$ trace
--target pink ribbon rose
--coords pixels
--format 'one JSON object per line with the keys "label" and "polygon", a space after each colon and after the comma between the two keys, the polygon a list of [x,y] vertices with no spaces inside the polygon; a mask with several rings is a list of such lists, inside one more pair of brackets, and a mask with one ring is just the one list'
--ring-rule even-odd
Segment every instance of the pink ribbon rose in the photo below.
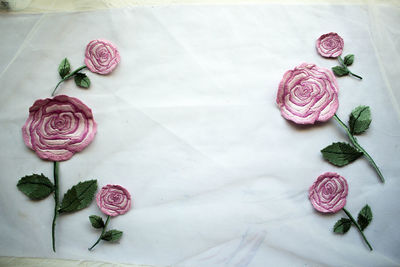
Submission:
{"label": "pink ribbon rose", "polygon": [[126,189],[121,186],[117,185],[106,185],[97,193],[96,200],[98,206],[103,213],[110,216],[115,216],[124,214],[130,209],[131,205],[131,197],[129,193]]}
{"label": "pink ribbon rose", "polygon": [[109,41],[105,40],[97,39],[99,40],[93,40],[87,45],[85,53],[85,63],[89,70],[95,73],[103,74],[107,74],[113,71],[116,67],[120,61],[120,56],[118,51],[115,45]]}
{"label": "pink ribbon rose", "polygon": [[343,39],[336,33],[330,32],[332,33],[325,34],[319,37],[316,42],[316,47],[319,54],[324,57],[331,58],[336,58],[340,56],[342,54],[344,43]]}
{"label": "pink ribbon rose", "polygon": [[348,193],[348,185],[345,178],[336,173],[326,172],[318,177],[314,184],[310,187],[309,192],[309,198],[314,208],[320,212],[325,213],[335,213],[341,210],[345,206],[346,202],[346,197]]}
{"label": "pink ribbon rose", "polygon": [[65,95],[60,95],[53,98],[42,99],[35,101],[33,105],[29,110],[29,116],[22,128],[23,138],[25,143],[29,148],[33,149],[40,158],[53,161],[62,161],[70,159],[75,152],[82,151],[86,146],[90,144],[94,137],[97,130],[97,125],[93,117],[91,109],[89,108],[77,98],[69,97]]}
{"label": "pink ribbon rose", "polygon": [[339,105],[338,98],[338,86],[336,80],[332,71],[324,68],[318,67],[314,64],[303,63],[299,66],[286,72],[280,82],[276,101],[281,111],[283,117],[298,124],[313,124],[317,121],[327,121],[334,115]]}

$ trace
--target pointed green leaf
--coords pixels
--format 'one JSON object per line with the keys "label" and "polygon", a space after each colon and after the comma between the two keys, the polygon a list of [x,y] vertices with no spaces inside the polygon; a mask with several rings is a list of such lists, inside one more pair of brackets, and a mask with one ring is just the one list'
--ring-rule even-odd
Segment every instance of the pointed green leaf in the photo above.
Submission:
{"label": "pointed green leaf", "polygon": [[90,217],[89,215],[89,219],[90,221],[92,226],[97,229],[102,228],[105,226],[103,219],[99,216],[95,215],[91,215]]}
{"label": "pointed green leaf", "polygon": [[87,180],[89,181],[80,182],[76,185],[75,185],[70,189],[66,192],[61,203],[59,210],[60,213],[67,212],[71,212],[80,210],[89,206],[92,201],[97,190],[97,180]]}
{"label": "pointed green leaf", "polygon": [[90,80],[87,76],[86,74],[82,73],[77,73],[74,78],[76,85],[83,88],[89,88],[90,84]]}
{"label": "pointed green leaf", "polygon": [[30,199],[35,200],[40,200],[45,198],[51,194],[54,190],[54,186],[50,180],[45,176],[43,174],[39,175],[37,174],[33,174],[31,175],[25,176],[20,179],[17,184],[18,189],[30,198]]}
{"label": "pointed green leaf", "polygon": [[368,225],[369,225],[372,220],[373,217],[371,208],[367,205],[365,206],[364,206],[358,215],[358,219],[357,221],[363,231]]}
{"label": "pointed green leaf", "polygon": [[346,218],[342,218],[336,222],[334,226],[333,230],[335,233],[344,234],[350,229],[351,225],[351,220]]}
{"label": "pointed green leaf", "polygon": [[122,236],[123,232],[118,230],[110,230],[106,232],[101,236],[101,240],[102,239],[106,241],[109,241],[114,242],[119,240]]}
{"label": "pointed green leaf", "polygon": [[321,150],[324,159],[328,161],[332,164],[339,167],[344,166],[352,162],[357,159],[361,156],[363,155],[363,153],[359,151],[348,143],[338,142],[337,143],[333,143],[330,145]]}
{"label": "pointed green leaf", "polygon": [[349,74],[349,71],[345,68],[340,66],[336,66],[332,68],[332,72],[333,71],[335,75],[339,77],[344,76]]}
{"label": "pointed green leaf", "polygon": [[351,112],[349,120],[350,132],[353,134],[360,134],[366,131],[369,127],[372,120],[371,117],[371,112],[369,107],[367,106],[358,106]]}
{"label": "pointed green leaf", "polygon": [[343,63],[347,66],[349,66],[353,64],[354,60],[354,55],[352,54],[348,54],[350,55],[346,55],[344,58],[344,59]]}
{"label": "pointed green leaf", "polygon": [[67,58],[64,58],[61,62],[58,68],[59,73],[61,77],[62,78],[63,78],[67,75],[69,74],[70,70],[71,69],[70,64]]}

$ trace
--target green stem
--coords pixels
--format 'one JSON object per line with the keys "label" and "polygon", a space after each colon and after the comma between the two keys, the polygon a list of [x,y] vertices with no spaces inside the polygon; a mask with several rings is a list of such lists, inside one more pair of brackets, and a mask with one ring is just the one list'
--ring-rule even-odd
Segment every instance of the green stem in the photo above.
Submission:
{"label": "green stem", "polygon": [[364,234],[360,226],[355,220],[352,216],[349,211],[347,211],[344,207],[343,210],[355,226],[356,226],[363,238],[366,243],[371,251],[373,250],[372,246],[370,244]]}
{"label": "green stem", "polygon": [[362,77],[358,75],[351,72],[348,68],[346,64],[344,64],[344,62],[342,58],[341,57],[340,55],[338,58],[339,63],[343,66],[341,67],[345,68],[349,73],[349,74],[360,79],[360,80],[364,79]]}
{"label": "green stem", "polygon": [[51,95],[54,96],[57,89],[60,84],[64,81],[72,77],[77,73],[88,66],[85,65],[83,66],[82,66],[75,70],[71,73],[67,75],[61,80],[58,82]]}
{"label": "green stem", "polygon": [[361,147],[354,136],[351,133],[349,129],[339,118],[335,113],[334,117],[339,124],[344,128],[349,138],[352,143],[358,150],[362,152],[367,159],[374,168],[376,171],[382,183],[386,182],[379,168],[376,164],[372,158],[366,151],[363,147]]}
{"label": "green stem", "polygon": [[88,249],[89,251],[91,250],[99,243],[105,232],[110,219],[110,215],[108,215],[106,221],[105,226],[104,226],[101,234],[98,239],[93,245],[93,246]]}
{"label": "green stem", "polygon": [[54,211],[54,215],[52,225],[52,247],[54,252],[56,252],[55,245],[55,230],[56,220],[58,216],[59,200],[59,185],[58,181],[59,175],[59,162],[54,162],[54,189],[55,187],[54,194],[55,204]]}

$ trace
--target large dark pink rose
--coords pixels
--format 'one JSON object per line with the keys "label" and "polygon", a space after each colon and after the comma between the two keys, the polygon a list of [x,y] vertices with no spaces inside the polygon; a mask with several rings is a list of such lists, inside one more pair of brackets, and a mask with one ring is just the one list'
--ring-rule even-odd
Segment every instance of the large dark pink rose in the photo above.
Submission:
{"label": "large dark pink rose", "polygon": [[335,58],[339,57],[342,53],[344,45],[344,42],[342,38],[336,33],[330,32],[332,33],[325,34],[319,37],[316,42],[316,47],[319,54],[324,57],[331,58]]}
{"label": "large dark pink rose", "polygon": [[345,178],[336,173],[327,172],[319,176],[309,190],[309,198],[311,202],[315,209],[323,213],[335,213],[339,211],[344,207],[346,203],[346,199],[348,192],[348,186],[347,182]]}
{"label": "large dark pink rose", "polygon": [[29,110],[29,116],[22,128],[23,138],[26,145],[35,151],[40,158],[53,161],[62,161],[70,159],[74,153],[81,151],[90,144],[94,137],[97,130],[97,125],[94,119],[90,108],[89,108],[77,98],[69,97],[65,95],[60,95],[53,98],[42,99],[35,101],[33,105]]}
{"label": "large dark pink rose", "polygon": [[103,213],[110,216],[115,216],[124,214],[130,209],[131,205],[131,197],[129,193],[126,189],[119,185],[106,185],[97,193],[96,197],[96,201],[98,206]]}
{"label": "large dark pink rose", "polygon": [[116,67],[120,61],[120,56],[118,51],[115,45],[109,41],[100,39],[96,40],[93,40],[87,45],[85,53],[85,63],[89,70],[95,73],[103,74],[107,74],[113,71]]}
{"label": "large dark pink rose", "polygon": [[283,117],[298,124],[313,124],[317,121],[327,121],[334,115],[339,105],[338,98],[338,87],[335,76],[331,70],[319,67],[314,64],[303,63],[299,66],[285,73],[279,85],[276,101],[281,111]]}

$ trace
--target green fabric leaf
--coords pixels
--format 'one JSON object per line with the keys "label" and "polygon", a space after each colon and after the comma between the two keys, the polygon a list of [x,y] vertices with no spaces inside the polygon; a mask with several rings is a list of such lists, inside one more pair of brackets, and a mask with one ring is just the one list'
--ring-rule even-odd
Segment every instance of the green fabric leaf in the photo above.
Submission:
{"label": "green fabric leaf", "polygon": [[90,221],[92,226],[97,229],[102,228],[105,226],[103,219],[99,216],[95,215],[91,215],[90,217],[89,215],[89,219]]}
{"label": "green fabric leaf", "polygon": [[343,63],[347,66],[349,66],[353,64],[354,60],[354,55],[352,54],[348,54],[350,55],[346,55],[344,58],[344,59]]}
{"label": "green fabric leaf", "polygon": [[367,205],[365,206],[364,206],[360,212],[359,212],[357,221],[363,231],[368,225],[369,225],[373,218],[372,212],[371,208]]}
{"label": "green fabric leaf", "polygon": [[97,188],[97,180],[87,180],[89,181],[80,182],[76,185],[75,185],[70,189],[66,192],[61,203],[59,210],[60,213],[67,212],[72,212],[80,210],[89,206],[93,199]]}
{"label": "green fabric leaf", "polygon": [[106,240],[104,241],[109,241],[114,242],[119,240],[122,236],[123,232],[118,230],[117,230],[113,229],[115,230],[110,230],[104,233],[101,237],[101,239]]}
{"label": "green fabric leaf", "polygon": [[339,167],[344,166],[352,162],[357,159],[361,156],[363,155],[363,153],[359,151],[348,143],[339,142],[335,142],[321,150],[324,159],[328,161],[332,164]]}
{"label": "green fabric leaf", "polygon": [[45,198],[51,194],[54,190],[54,186],[50,180],[45,176],[42,173],[41,175],[35,174],[31,174],[33,175],[28,175],[23,177],[18,181],[17,185],[18,189],[30,198],[30,199],[35,200],[40,200]]}
{"label": "green fabric leaf", "polygon": [[76,85],[83,88],[89,88],[90,84],[90,80],[87,76],[86,74],[82,73],[77,73],[74,78]]}
{"label": "green fabric leaf", "polygon": [[342,218],[336,222],[334,226],[333,230],[335,233],[344,234],[350,229],[352,223],[350,219],[344,218]]}
{"label": "green fabric leaf", "polygon": [[336,66],[332,68],[332,72],[333,71],[335,75],[339,77],[344,76],[349,74],[349,71],[345,68],[340,66]]}
{"label": "green fabric leaf", "polygon": [[351,112],[349,120],[350,132],[353,134],[360,134],[366,131],[369,127],[372,120],[371,117],[371,112],[369,107],[367,106],[358,106]]}
{"label": "green fabric leaf", "polygon": [[67,58],[64,58],[61,62],[58,68],[58,71],[61,77],[62,78],[63,78],[67,75],[69,74],[70,70],[71,69],[70,64]]}

